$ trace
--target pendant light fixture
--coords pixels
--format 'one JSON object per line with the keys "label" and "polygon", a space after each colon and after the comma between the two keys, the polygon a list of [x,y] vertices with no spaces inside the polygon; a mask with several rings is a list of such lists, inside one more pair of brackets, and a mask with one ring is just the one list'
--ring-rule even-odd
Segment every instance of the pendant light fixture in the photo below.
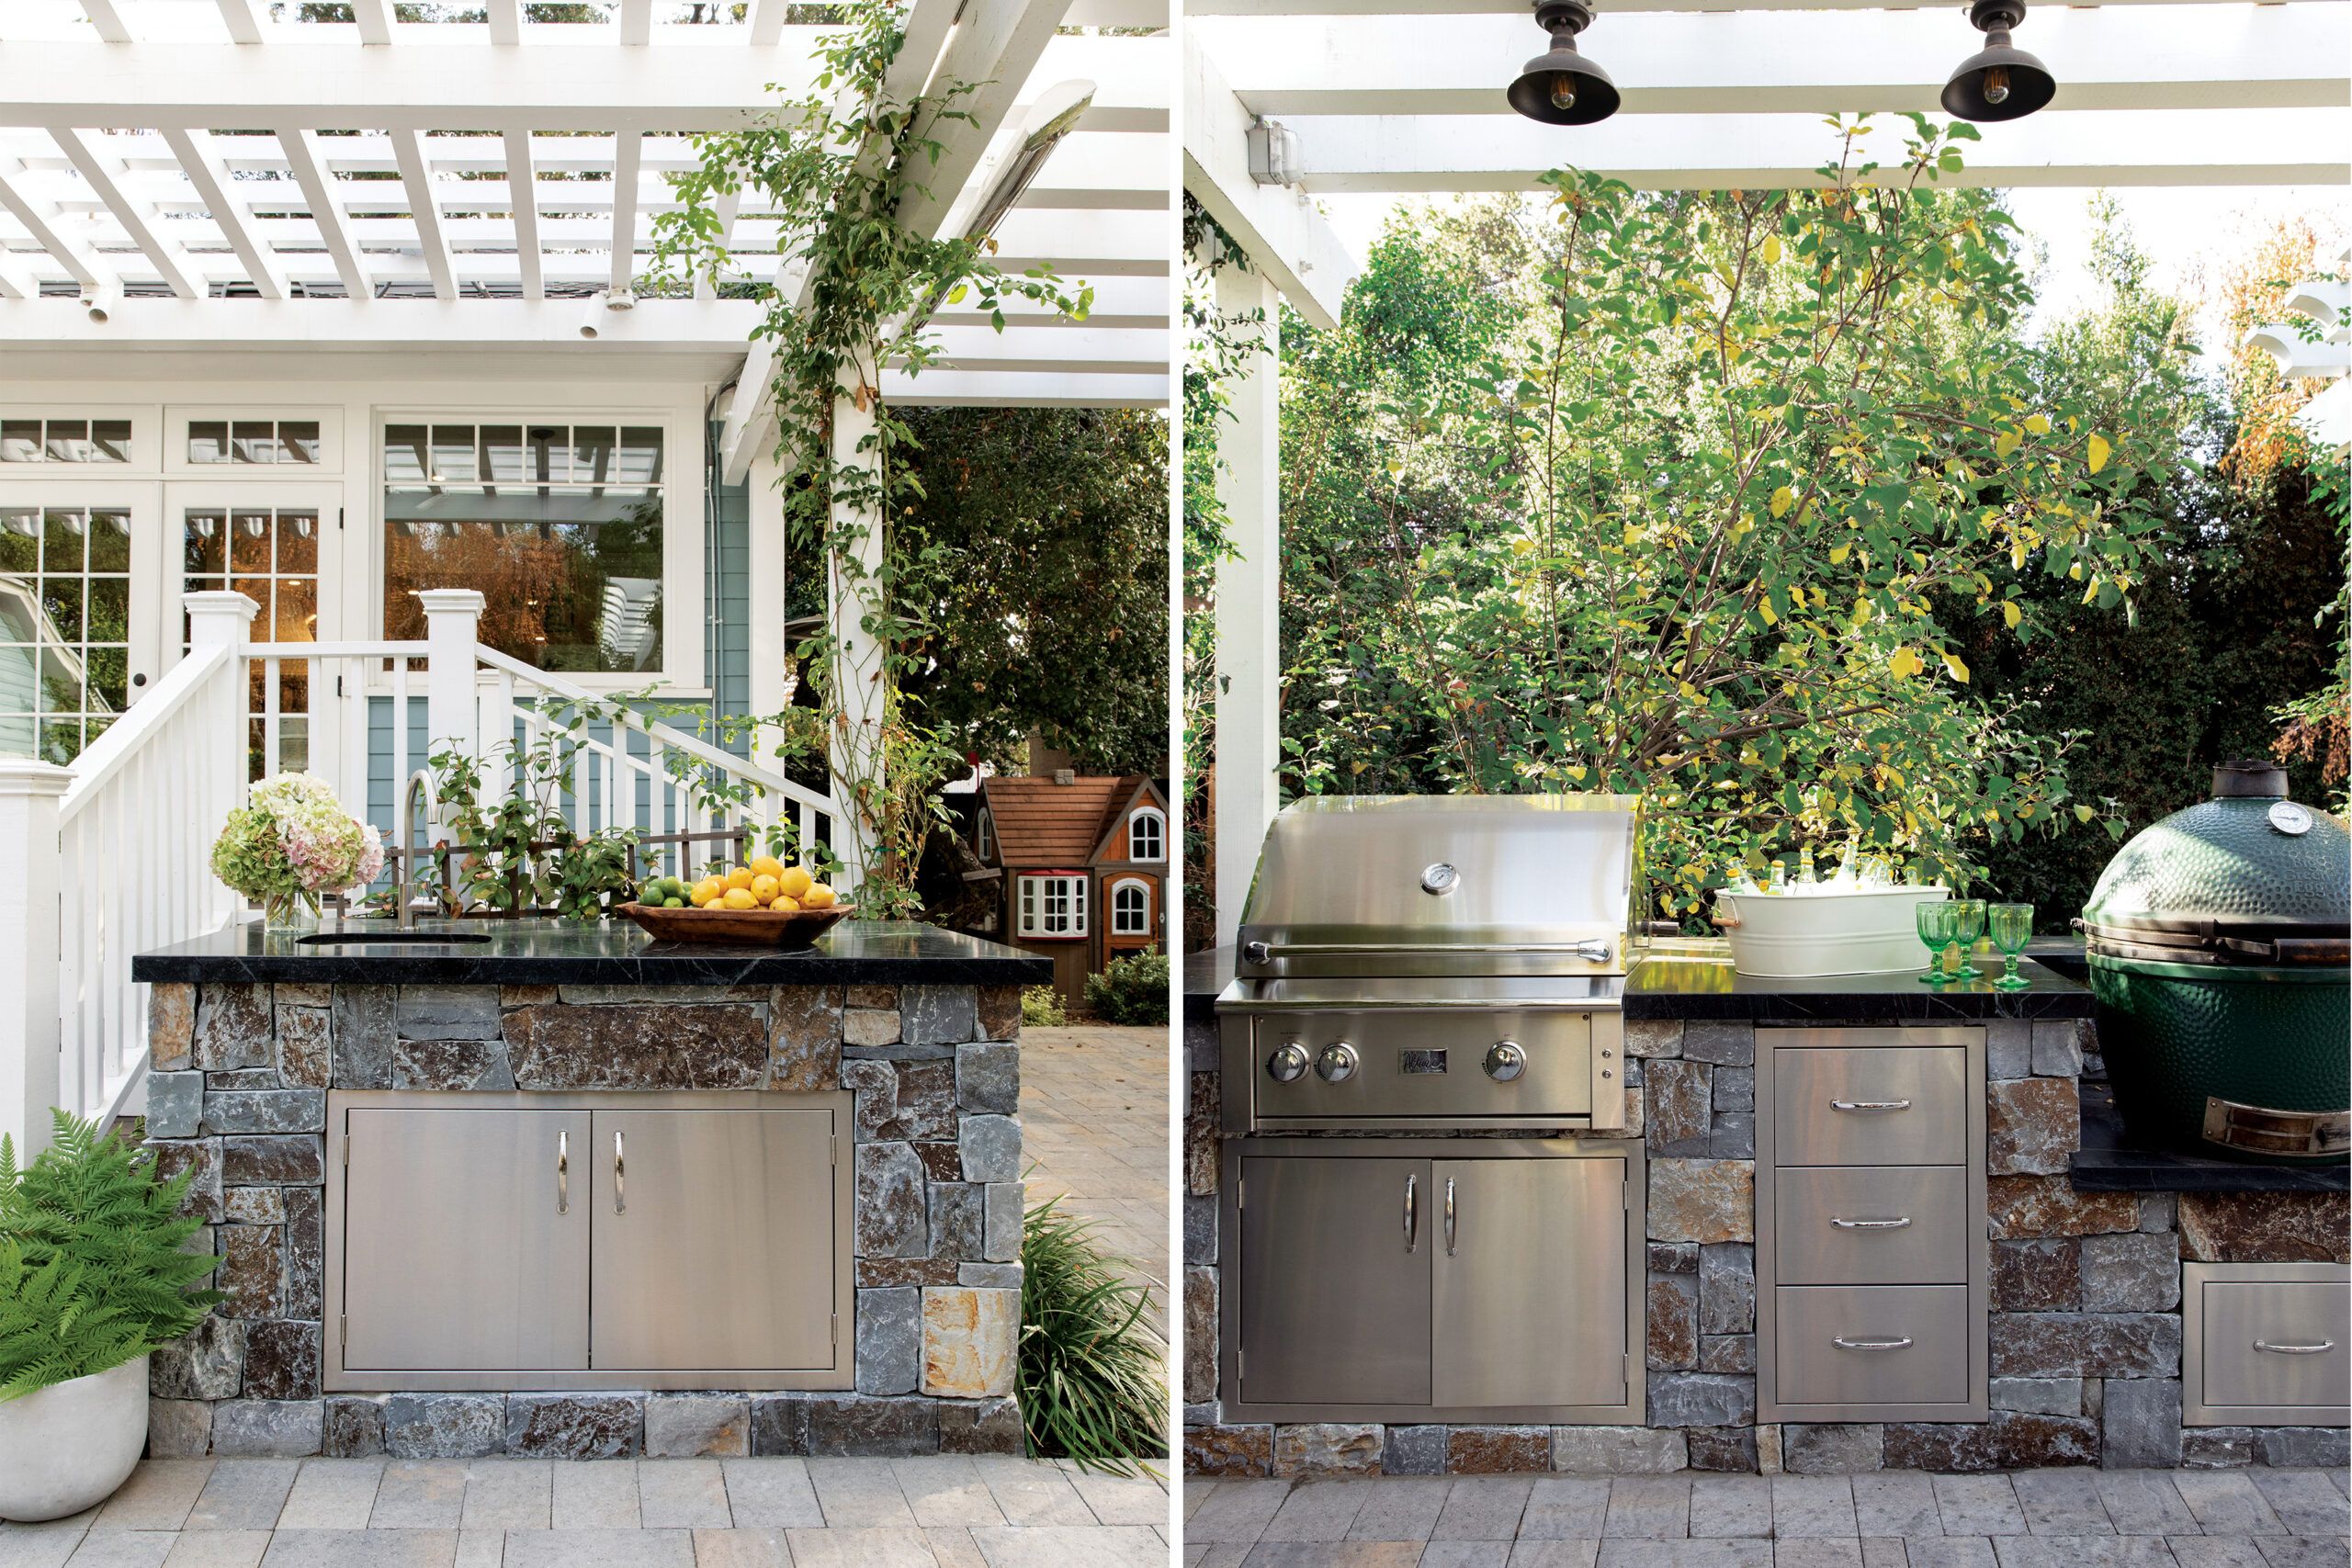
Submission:
{"label": "pendant light fixture", "polygon": [[1551,34],[1552,48],[1528,62],[1508,91],[1508,101],[1518,113],[1540,122],[1555,125],[1587,125],[1607,118],[1620,107],[1621,96],[1607,71],[1580,54],[1574,40],[1592,21],[1592,11],[1580,0],[1536,0],[1536,22]]}
{"label": "pendant light fixture", "polygon": [[2023,20],[2026,0],[1973,0],[1969,13],[1972,25],[1987,34],[1986,48],[1962,62],[1946,84],[1939,99],[1945,111],[1965,120],[1984,122],[2022,118],[2051,103],[2057,85],[2048,67],[2034,55],[2013,47],[2009,32]]}

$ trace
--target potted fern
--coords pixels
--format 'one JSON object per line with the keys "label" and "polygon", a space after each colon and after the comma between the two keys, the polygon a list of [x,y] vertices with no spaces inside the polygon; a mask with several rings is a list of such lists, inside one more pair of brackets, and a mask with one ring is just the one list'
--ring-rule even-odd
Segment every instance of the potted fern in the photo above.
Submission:
{"label": "potted fern", "polygon": [[0,1518],[27,1521],[62,1517],[108,1496],[130,1475],[146,1443],[150,1354],[192,1330],[221,1293],[189,1288],[212,1271],[218,1259],[182,1249],[202,1222],[179,1211],[194,1172],[159,1182],[153,1156],[60,1111],[51,1145],[20,1171],[12,1140],[0,1134]]}

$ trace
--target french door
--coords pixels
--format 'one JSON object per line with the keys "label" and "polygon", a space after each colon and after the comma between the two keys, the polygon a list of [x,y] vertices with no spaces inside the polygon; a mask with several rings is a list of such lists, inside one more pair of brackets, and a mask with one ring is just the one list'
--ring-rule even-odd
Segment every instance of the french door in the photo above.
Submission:
{"label": "french door", "polygon": [[[298,645],[334,639],[337,607],[333,588],[339,580],[339,491],[331,486],[256,479],[163,485],[163,528],[167,543],[168,637],[174,658],[187,647],[189,627],[178,606],[181,593],[228,589],[244,593],[258,605],[248,640],[293,651]],[[325,769],[335,757],[333,694],[313,693],[309,662],[297,657],[277,661],[256,657],[249,673],[246,723],[250,778],[283,771]]]}
{"label": "french door", "polygon": [[0,754],[68,764],[149,689],[166,663],[164,550],[159,485],[152,480],[25,479],[0,477]]}

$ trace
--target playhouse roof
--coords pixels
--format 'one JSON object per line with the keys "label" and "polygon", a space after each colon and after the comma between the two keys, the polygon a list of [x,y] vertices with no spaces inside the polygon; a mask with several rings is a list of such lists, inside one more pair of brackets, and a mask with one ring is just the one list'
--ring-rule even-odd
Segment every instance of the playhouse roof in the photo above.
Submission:
{"label": "playhouse roof", "polygon": [[1096,848],[1144,783],[1142,775],[1078,776],[1066,785],[1047,777],[1000,776],[986,779],[981,787],[993,821],[1000,859],[1008,866],[1081,868],[1092,863]]}

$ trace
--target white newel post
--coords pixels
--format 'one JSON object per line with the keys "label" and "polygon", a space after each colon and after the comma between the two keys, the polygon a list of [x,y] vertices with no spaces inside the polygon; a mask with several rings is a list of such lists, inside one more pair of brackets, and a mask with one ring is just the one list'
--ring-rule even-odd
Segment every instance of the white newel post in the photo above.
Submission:
{"label": "white newel post", "polygon": [[61,1088],[60,934],[61,863],[58,807],[74,776],[68,770],[35,759],[0,758],[0,843],[17,848],[22,857],[11,875],[0,879],[0,1131],[13,1135],[20,1163],[49,1143],[50,1115]]}
{"label": "white newel post", "polygon": [[[207,703],[217,709],[196,730],[205,747],[193,762],[200,776],[188,782],[197,821],[209,844],[232,810],[242,805],[248,780],[246,696],[249,682],[243,649],[259,609],[257,602],[240,591],[206,591],[183,594],[182,604],[188,620],[191,654],[226,644],[235,653]],[[216,879],[207,876],[196,897],[208,913],[201,929],[215,929],[239,917],[243,901]]]}
{"label": "white newel post", "polygon": [[[834,674],[840,687],[837,697],[851,737],[849,743],[863,773],[877,792],[887,784],[881,752],[883,649],[863,624],[873,608],[883,558],[884,520],[877,513],[850,505],[837,497],[831,504],[835,528],[860,527],[864,533],[856,549],[859,581],[850,582],[831,560],[828,566],[828,616],[840,647]],[[858,381],[854,370],[842,372],[843,393],[833,400],[831,457],[835,465],[870,468],[875,457],[860,446],[875,431],[876,420],[871,404],[861,410],[851,392]],[[863,868],[872,849],[854,803],[844,799],[836,820],[836,852],[848,864],[846,882],[852,890],[863,878]]]}
{"label": "white newel post", "polygon": [[1237,557],[1220,561],[1216,568],[1216,840],[1213,847],[1217,942],[1233,942],[1264,836],[1277,810],[1280,565],[1278,400],[1279,295],[1270,282],[1235,265],[1216,273],[1216,309],[1228,319],[1263,312],[1255,347],[1229,385],[1231,420],[1218,428],[1216,487],[1228,518]]}
{"label": "white newel post", "polygon": [[[426,617],[427,667],[427,751],[448,745],[468,757],[479,756],[479,718],[476,651],[479,619],[487,601],[480,592],[461,589],[414,591]],[[395,791],[405,791],[407,780],[395,781]]]}

